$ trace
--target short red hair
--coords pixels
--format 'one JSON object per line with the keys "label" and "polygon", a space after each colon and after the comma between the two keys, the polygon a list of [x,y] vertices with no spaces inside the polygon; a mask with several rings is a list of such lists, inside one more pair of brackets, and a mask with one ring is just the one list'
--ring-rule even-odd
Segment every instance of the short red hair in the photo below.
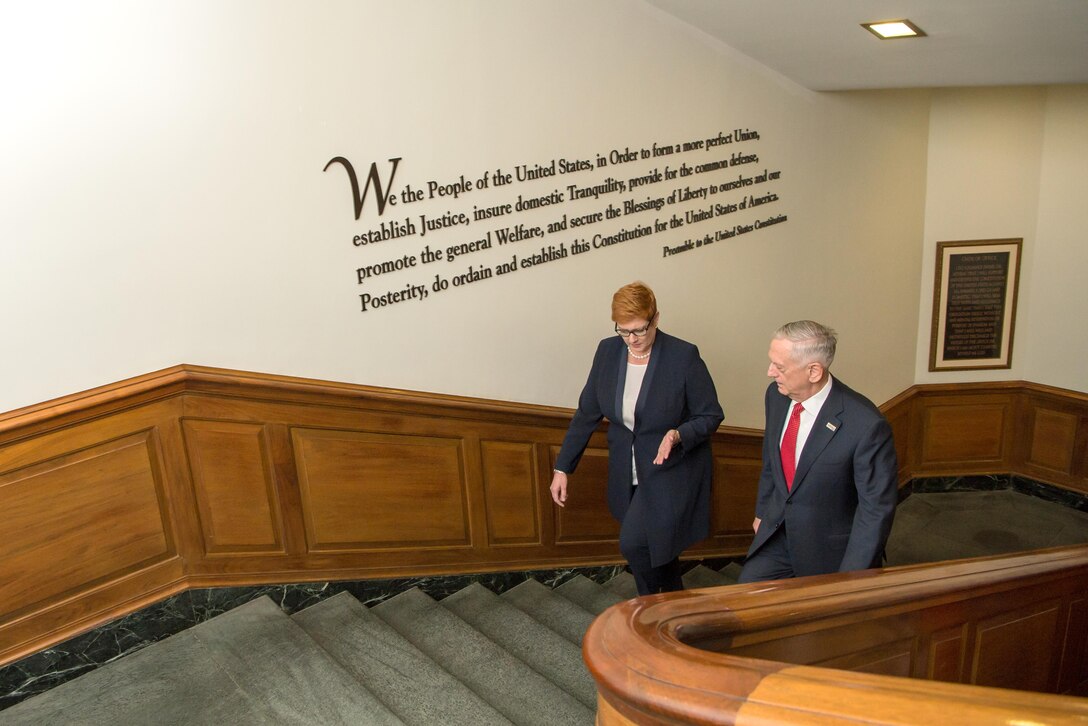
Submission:
{"label": "short red hair", "polygon": [[653,321],[658,312],[656,298],[652,290],[644,282],[636,281],[619,288],[615,293],[612,300],[612,320],[616,323],[642,318],[650,322]]}

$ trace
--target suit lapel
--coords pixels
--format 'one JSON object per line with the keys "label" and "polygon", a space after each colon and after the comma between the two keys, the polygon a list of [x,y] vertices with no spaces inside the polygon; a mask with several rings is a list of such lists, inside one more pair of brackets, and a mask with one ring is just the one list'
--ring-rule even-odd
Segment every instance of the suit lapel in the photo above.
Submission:
{"label": "suit lapel", "polygon": [[617,371],[616,379],[617,381],[614,399],[614,409],[609,417],[611,422],[618,426],[625,427],[622,411],[627,369],[627,349],[626,345],[620,345],[617,352],[618,354],[616,359]]}
{"label": "suit lapel", "polygon": [[790,409],[792,400],[776,391],[769,415],[769,430],[764,434],[773,436],[772,442],[774,454],[771,464],[776,482],[781,486],[783,490],[787,490],[784,473],[781,461],[781,441],[783,430],[786,424],[787,413]]}
{"label": "suit lapel", "polygon": [[635,429],[640,428],[641,415],[656,371],[660,361],[667,353],[668,346],[666,340],[668,336],[658,330],[653,347],[653,351],[647,364],[647,368],[636,403],[635,412]]}
{"label": "suit lapel", "polygon": [[828,396],[815,421],[802,450],[795,474],[793,486],[794,493],[803,482],[805,477],[814,462],[830,442],[841,426],[841,416],[843,409],[843,399],[841,386],[834,382]]}

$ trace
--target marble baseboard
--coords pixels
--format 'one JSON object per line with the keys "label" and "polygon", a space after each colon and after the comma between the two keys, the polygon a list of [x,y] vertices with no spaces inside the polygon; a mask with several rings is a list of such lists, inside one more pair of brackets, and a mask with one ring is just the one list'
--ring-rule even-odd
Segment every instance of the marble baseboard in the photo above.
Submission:
{"label": "marble baseboard", "polygon": [[499,594],[532,577],[553,588],[580,574],[602,584],[623,570],[622,566],[599,567],[358,581],[196,589],[184,592],[71,639],[0,668],[0,711],[140,649],[262,596],[267,596],[290,614],[344,591],[348,592],[370,607],[416,586],[433,598],[441,599],[476,581]]}
{"label": "marble baseboard", "polygon": [[914,493],[933,493],[946,492],[1011,490],[1065,506],[1080,511],[1088,512],[1088,496],[1080,493],[1023,477],[1005,474],[981,475],[916,478],[900,489],[898,500],[902,501]]}

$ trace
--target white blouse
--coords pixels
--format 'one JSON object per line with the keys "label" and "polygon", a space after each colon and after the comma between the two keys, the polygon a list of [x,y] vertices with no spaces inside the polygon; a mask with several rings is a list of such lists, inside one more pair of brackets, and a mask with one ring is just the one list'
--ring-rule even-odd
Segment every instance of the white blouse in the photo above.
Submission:
{"label": "white blouse", "polygon": [[[628,362],[622,405],[622,416],[623,424],[633,432],[635,423],[635,409],[648,365],[639,365]],[[634,456],[634,450],[632,446],[632,484],[637,486],[638,482]]]}

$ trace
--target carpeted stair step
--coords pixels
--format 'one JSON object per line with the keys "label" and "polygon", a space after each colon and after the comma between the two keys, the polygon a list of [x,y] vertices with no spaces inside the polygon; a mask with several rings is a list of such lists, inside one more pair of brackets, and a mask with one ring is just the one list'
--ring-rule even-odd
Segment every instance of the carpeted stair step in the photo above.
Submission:
{"label": "carpeted stair step", "polygon": [[395,630],[348,593],[344,592],[294,614],[292,619],[359,681],[378,697],[408,725],[446,724],[460,726],[510,725],[510,721],[405,639]]}
{"label": "carpeted stair step", "polygon": [[618,597],[622,600],[626,600],[638,596],[636,583],[633,576],[628,572],[622,572],[616,575],[603,585],[604,588]]}
{"label": "carpeted stair step", "polygon": [[554,591],[596,616],[615,603],[621,602],[623,598],[607,590],[602,586],[581,575],[578,575],[557,587]]}
{"label": "carpeted stair step", "polygon": [[441,605],[484,634],[493,641],[573,696],[589,709],[596,707],[596,688],[582,660],[579,647],[478,583],[466,587],[441,601]]}
{"label": "carpeted stair step", "polygon": [[737,584],[742,569],[742,565],[736,562],[731,562],[731,563],[723,567],[719,571],[719,573],[726,577],[730,584]]}
{"label": "carpeted stair step", "polygon": [[399,724],[403,723],[268,598],[262,597],[190,629],[210,652],[213,659],[247,695],[260,704],[270,722],[287,723],[358,724]]}
{"label": "carpeted stair step", "polygon": [[534,579],[529,579],[517,586],[503,593],[501,597],[549,628],[580,647],[585,633],[595,616],[593,614]]}
{"label": "carpeted stair step", "polygon": [[733,584],[726,576],[706,566],[700,564],[683,574],[684,589],[689,589],[687,590],[723,586]]}
{"label": "carpeted stair step", "polygon": [[416,587],[374,607],[372,611],[428,656],[516,724],[547,726],[566,724],[593,724],[594,713],[572,696],[495,643],[449,610],[433,600]]}
{"label": "carpeted stair step", "polygon": [[6,724],[269,724],[273,723],[370,724],[402,724],[399,720],[287,617],[273,602],[265,596],[3,711],[0,723]]}
{"label": "carpeted stair step", "polygon": [[190,631],[184,631],[119,660],[23,701],[0,712],[0,722],[6,726],[31,726],[75,724],[161,724],[166,726],[196,723],[264,724],[266,720],[223,670],[212,661],[207,651]]}

